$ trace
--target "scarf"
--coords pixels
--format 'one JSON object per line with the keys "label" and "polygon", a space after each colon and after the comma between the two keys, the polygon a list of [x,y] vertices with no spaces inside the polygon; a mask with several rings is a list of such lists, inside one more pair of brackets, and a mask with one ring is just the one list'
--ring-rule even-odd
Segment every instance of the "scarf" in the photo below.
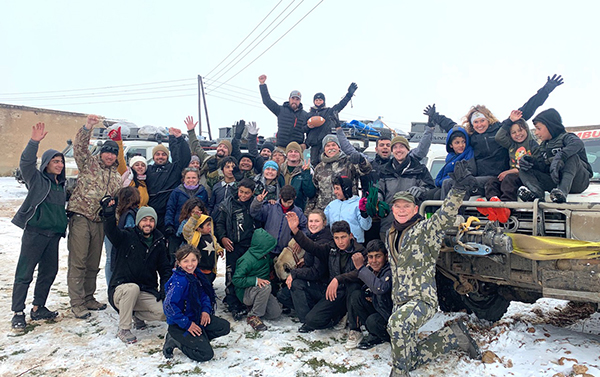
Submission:
{"label": "scarf", "polygon": [[190,191],[194,191],[198,189],[199,188],[199,184],[193,185],[188,185],[184,184],[185,189]]}
{"label": "scarf", "polygon": [[323,152],[321,156],[321,162],[327,163],[331,163],[339,160],[343,157],[347,156],[340,150],[340,152],[332,157],[329,157]]}
{"label": "scarf", "polygon": [[399,223],[394,217],[393,227],[400,233],[401,233],[407,228],[411,226],[423,217],[421,215],[417,213],[413,217],[403,224]]}

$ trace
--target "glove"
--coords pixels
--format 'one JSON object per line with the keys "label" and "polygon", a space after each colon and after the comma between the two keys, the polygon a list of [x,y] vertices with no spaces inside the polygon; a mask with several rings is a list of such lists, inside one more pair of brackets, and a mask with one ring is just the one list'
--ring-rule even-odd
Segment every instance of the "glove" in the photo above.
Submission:
{"label": "glove", "polygon": [[100,200],[101,212],[101,216],[106,217],[114,216],[116,211],[117,203],[117,197],[112,197],[108,195],[106,195]]}
{"label": "glove", "polygon": [[258,133],[259,127],[258,129],[255,121],[251,121],[246,124],[246,128],[248,132],[249,135],[258,135]]}
{"label": "glove", "polygon": [[525,155],[519,160],[518,164],[521,171],[528,171],[534,167],[534,160],[532,156],[530,155]]}
{"label": "glove", "polygon": [[367,212],[367,197],[364,197],[359,200],[359,210],[362,212]]}
{"label": "glove", "polygon": [[118,128],[110,130],[108,134],[108,136],[111,140],[116,141],[121,141],[122,139],[121,131],[121,127],[118,127]]}
{"label": "glove", "polygon": [[174,227],[170,226],[167,226],[164,232],[164,234],[166,238],[170,238],[171,236],[175,235],[176,231],[175,231]]}
{"label": "glove", "polygon": [[550,173],[551,177],[555,184],[559,184],[563,169],[565,164],[563,160],[562,159],[562,154],[563,153],[559,152],[553,157],[550,167]]}
{"label": "glove", "polygon": [[208,172],[213,172],[217,170],[218,168],[218,163],[216,158],[210,158],[207,161]]}
{"label": "glove", "polygon": [[413,186],[408,189],[408,191],[409,193],[414,196],[417,201],[420,201],[420,199],[424,193],[425,193],[426,189],[421,187],[415,186]]}
{"label": "glove", "polygon": [[563,84],[564,83],[563,78],[559,75],[554,74],[551,79],[549,75],[547,81],[543,88],[546,88],[549,93],[553,91],[556,87]]}
{"label": "glove", "polygon": [[243,120],[238,121],[240,122],[236,122],[235,127],[235,133],[234,137],[237,139],[241,139],[245,126],[245,121]]}
{"label": "glove", "polygon": [[351,98],[353,96],[358,87],[356,83],[352,82],[348,88],[348,91],[347,96],[348,94]]}
{"label": "glove", "polygon": [[431,105],[429,105],[424,109],[423,114],[426,115],[431,118],[433,116],[437,113],[436,112],[435,104]]}
{"label": "glove", "polygon": [[471,192],[469,191],[478,184],[476,180],[468,169],[468,160],[463,160],[456,163],[454,167],[454,172],[448,174],[454,181],[454,188],[460,191],[464,191]]}
{"label": "glove", "polygon": [[352,153],[349,157],[349,161],[353,164],[361,164],[365,160],[364,156],[360,153],[356,152],[357,153]]}

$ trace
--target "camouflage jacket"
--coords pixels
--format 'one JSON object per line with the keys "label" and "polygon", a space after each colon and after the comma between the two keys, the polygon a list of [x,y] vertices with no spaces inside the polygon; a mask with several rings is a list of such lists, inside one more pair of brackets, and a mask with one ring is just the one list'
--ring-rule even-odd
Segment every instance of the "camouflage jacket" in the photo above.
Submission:
{"label": "camouflage jacket", "polygon": [[337,176],[342,175],[347,176],[353,181],[353,195],[358,195],[359,177],[370,173],[372,169],[370,163],[365,159],[361,164],[354,164],[350,162],[348,156],[341,152],[336,157],[328,158],[323,155],[319,164],[314,168],[313,181],[316,191],[315,197],[308,202],[305,213],[315,208],[323,209],[331,202],[336,199],[333,188],[333,179]]}
{"label": "camouflage jacket", "polygon": [[100,201],[105,195],[115,196],[122,186],[121,177],[117,170],[118,163],[117,160],[113,166],[107,167],[102,161],[99,154],[92,156],[88,146],[92,131],[82,127],[76,135],[73,145],[73,153],[79,172],[77,180],[77,184],[67,206],[67,211],[81,214],[91,221],[98,222],[102,221],[99,215],[100,209]]}
{"label": "camouflage jacket", "polygon": [[[392,298],[394,305],[401,305],[411,300],[417,299],[436,307],[438,303],[435,280],[436,266],[436,261],[438,257],[445,231],[453,225],[464,196],[464,192],[452,189],[440,208],[428,219],[419,221],[404,230],[401,234],[392,226],[386,233],[386,245],[389,251],[389,260],[391,265],[393,285]],[[400,247],[396,249],[397,237],[401,237],[399,243]]]}

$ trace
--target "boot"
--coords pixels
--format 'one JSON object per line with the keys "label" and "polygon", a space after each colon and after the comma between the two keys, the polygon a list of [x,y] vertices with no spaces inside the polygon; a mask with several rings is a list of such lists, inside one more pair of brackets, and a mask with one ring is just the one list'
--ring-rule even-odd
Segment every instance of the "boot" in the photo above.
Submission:
{"label": "boot", "polygon": [[162,351],[165,358],[169,359],[173,357],[173,351],[176,347],[181,349],[181,344],[178,342],[167,332],[166,336],[165,337],[165,342],[163,346],[163,350]]}
{"label": "boot", "polygon": [[465,324],[461,321],[458,321],[451,324],[450,327],[454,334],[457,338],[458,342],[458,347],[467,353],[471,359],[481,360],[482,355],[478,345],[475,341],[471,336]]}

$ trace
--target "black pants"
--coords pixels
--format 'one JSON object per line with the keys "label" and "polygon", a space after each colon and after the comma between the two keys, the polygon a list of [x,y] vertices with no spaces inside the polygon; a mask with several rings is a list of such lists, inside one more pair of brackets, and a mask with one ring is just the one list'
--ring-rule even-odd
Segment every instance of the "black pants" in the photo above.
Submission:
{"label": "black pants", "polygon": [[322,283],[313,281],[309,281],[297,278],[292,280],[291,290],[285,286],[278,292],[277,297],[278,299],[284,306],[295,310],[299,320],[304,324],[308,313],[319,301],[325,297],[326,285]]}
{"label": "black pants", "polygon": [[235,272],[236,264],[238,259],[247,251],[248,247],[238,244],[234,244],[234,250],[230,252],[225,250],[226,262],[225,291],[226,295],[224,299],[224,303],[228,306],[229,311],[240,310],[244,307],[243,303],[239,299],[236,294],[235,288],[232,283],[232,278]]}
{"label": "black pants", "polygon": [[169,257],[171,264],[174,265],[176,261],[175,254],[185,240],[181,237],[176,235],[171,235],[168,239],[168,243]]}
{"label": "black pants", "polygon": [[33,279],[34,270],[38,265],[38,273],[34,291],[33,306],[45,306],[46,301],[51,287],[54,281],[58,271],[58,250],[61,234],[45,235],[26,229],[23,234],[21,250],[16,270],[12,296],[12,312],[22,312],[25,308],[25,302],[29,286]]}
{"label": "black pants", "polygon": [[361,325],[365,325],[369,333],[385,341],[389,341],[389,335],[387,332],[387,323],[389,318],[384,318],[380,313],[376,311],[372,303],[366,299],[365,293],[362,289],[353,291],[350,297],[350,303],[348,307],[348,318],[350,330],[354,330],[359,331]]}
{"label": "black pants", "polygon": [[523,185],[522,181],[519,178],[519,173],[513,173],[511,174],[507,174],[501,182],[497,177],[492,178],[485,183],[485,195],[487,200],[495,196],[497,196],[502,202],[509,201],[517,201],[517,192],[519,187]]}
{"label": "black pants", "polygon": [[305,324],[314,329],[322,329],[330,327],[336,324],[344,315],[347,311],[348,302],[350,296],[353,291],[361,287],[357,284],[353,284],[347,286],[342,289],[338,288],[336,300],[332,301],[328,301],[325,297],[318,301],[312,309],[307,314],[305,318]]}
{"label": "black pants", "polygon": [[560,181],[558,185],[551,178],[550,173],[546,173],[533,168],[528,171],[520,171],[519,176],[522,182],[533,192],[536,197],[543,199],[545,196],[545,191],[550,191],[554,188],[558,187],[564,194],[575,193],[580,193],[586,190],[589,185],[589,173],[586,169],[578,156],[574,155],[567,159],[563,168]]}
{"label": "black pants", "polygon": [[176,325],[169,325],[168,332],[174,340],[180,344],[180,350],[192,360],[201,362],[213,359],[214,353],[209,340],[226,335],[230,332],[230,324],[227,320],[211,315],[211,319],[210,324],[203,328],[201,336],[194,336],[190,333]]}

